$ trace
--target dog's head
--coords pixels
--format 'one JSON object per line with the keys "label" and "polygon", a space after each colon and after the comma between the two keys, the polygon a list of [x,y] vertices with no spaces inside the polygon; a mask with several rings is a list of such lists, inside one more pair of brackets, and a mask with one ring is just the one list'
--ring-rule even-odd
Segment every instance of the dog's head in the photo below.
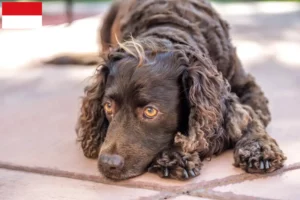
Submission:
{"label": "dog's head", "polygon": [[[171,50],[166,46],[145,41],[133,41],[120,44],[119,48],[110,51],[103,64],[94,76],[94,82],[87,87],[82,106],[77,131],[81,137],[83,151],[87,157],[98,157],[99,170],[107,177],[118,180],[136,176],[144,172],[155,156],[163,150],[173,146],[175,134],[179,132],[187,136],[192,135],[198,145],[208,145],[203,137],[206,132],[212,131],[219,122],[219,119],[222,79],[209,60],[201,56],[197,57],[190,56],[182,51]],[[194,152],[197,145],[189,145],[190,150]]]}

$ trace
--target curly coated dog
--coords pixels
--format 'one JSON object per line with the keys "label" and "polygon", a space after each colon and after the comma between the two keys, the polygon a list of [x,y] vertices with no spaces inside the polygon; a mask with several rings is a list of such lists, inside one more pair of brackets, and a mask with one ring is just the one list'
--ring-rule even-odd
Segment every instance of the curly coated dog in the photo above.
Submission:
{"label": "curly coated dog", "polygon": [[114,2],[104,19],[103,25],[100,31],[103,61],[92,78],[93,82],[86,87],[76,130],[85,156],[91,158],[98,158],[98,168],[106,177],[117,180],[138,176],[148,170],[161,176],[177,179],[189,179],[200,174],[203,159],[217,155],[229,148],[234,148],[234,165],[250,173],[266,173],[281,168],[286,158],[276,142],[265,130],[271,119],[267,99],[253,77],[245,72],[230,39],[228,24],[223,20],[206,0],[127,0]]}

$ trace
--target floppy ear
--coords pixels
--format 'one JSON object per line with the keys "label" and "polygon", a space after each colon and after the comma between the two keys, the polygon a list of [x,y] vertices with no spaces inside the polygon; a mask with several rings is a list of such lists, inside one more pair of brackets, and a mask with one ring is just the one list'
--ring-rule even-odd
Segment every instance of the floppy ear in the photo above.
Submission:
{"label": "floppy ear", "polygon": [[101,144],[103,143],[109,123],[105,116],[103,108],[101,104],[104,93],[106,80],[108,73],[108,68],[105,66],[101,66],[96,72],[96,73],[92,78],[92,83],[85,88],[85,94],[82,100],[82,105],[80,111],[80,115],[77,122],[76,131],[78,136],[78,140],[80,141],[83,152],[86,157],[93,158],[97,158]]}
{"label": "floppy ear", "polygon": [[183,73],[182,80],[185,90],[185,94],[188,104],[189,109],[188,136],[178,133],[175,137],[175,145],[180,147],[183,152],[191,153],[196,151],[202,154],[209,154],[210,145],[210,141],[214,140],[214,137],[217,136],[219,127],[222,122],[222,108],[221,101],[226,88],[224,88],[226,85],[222,76],[217,70],[210,60],[211,59],[201,56],[193,58],[189,65]]}

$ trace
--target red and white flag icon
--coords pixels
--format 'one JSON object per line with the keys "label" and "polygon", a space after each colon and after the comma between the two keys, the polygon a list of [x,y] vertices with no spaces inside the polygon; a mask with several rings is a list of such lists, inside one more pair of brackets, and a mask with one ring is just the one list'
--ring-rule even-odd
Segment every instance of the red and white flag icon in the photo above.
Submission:
{"label": "red and white flag icon", "polygon": [[38,28],[42,26],[42,2],[2,2],[2,28],[5,29],[29,29]]}

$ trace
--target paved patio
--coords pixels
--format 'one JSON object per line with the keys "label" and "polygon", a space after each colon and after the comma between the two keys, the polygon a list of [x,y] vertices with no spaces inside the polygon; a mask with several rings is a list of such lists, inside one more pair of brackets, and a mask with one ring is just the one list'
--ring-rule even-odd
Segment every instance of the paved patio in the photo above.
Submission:
{"label": "paved patio", "polygon": [[269,98],[273,119],[267,130],[279,143],[288,158],[284,168],[268,175],[255,175],[247,174],[232,165],[233,161],[232,150],[227,152],[206,162],[199,177],[185,182],[163,179],[148,173],[136,178],[120,182],[113,182],[106,179],[98,173],[95,160],[91,160],[84,157],[76,140],[74,128],[79,106],[79,98],[82,93],[87,77],[93,73],[94,68],[68,66],[64,67],[44,66],[39,61],[60,52],[92,52],[97,50],[96,41],[96,32],[101,15],[76,21],[71,27],[66,28],[62,25],[45,27],[39,30],[29,31],[0,31],[0,112],[0,199],[9,200],[30,200],[97,199],[168,199],[181,200],[204,199],[230,200],[241,199],[267,199],[298,200],[300,196],[300,108],[299,104],[300,100],[300,4],[278,4],[271,6],[267,4],[244,4],[226,5],[216,4],[217,9],[231,24],[233,41],[246,69],[255,75]]}

